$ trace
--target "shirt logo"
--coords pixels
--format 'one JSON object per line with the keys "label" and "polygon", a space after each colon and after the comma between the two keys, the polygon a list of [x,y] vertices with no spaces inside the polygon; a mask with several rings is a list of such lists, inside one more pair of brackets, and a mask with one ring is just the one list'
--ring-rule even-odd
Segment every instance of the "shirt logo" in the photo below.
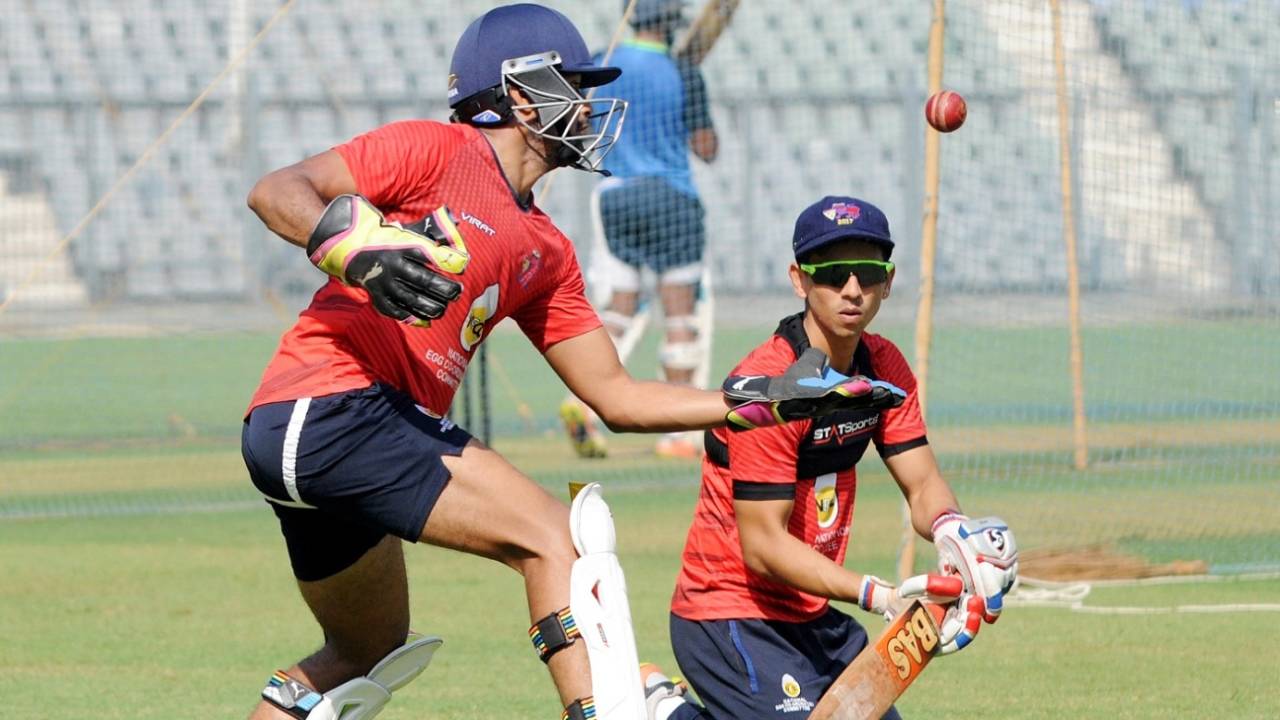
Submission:
{"label": "shirt logo", "polygon": [[517,277],[518,284],[523,288],[526,287],[539,270],[541,266],[542,258],[540,251],[535,249],[524,255],[520,260],[520,268]]}
{"label": "shirt logo", "polygon": [[848,421],[813,429],[812,438],[814,445],[823,445],[834,439],[838,445],[842,445],[847,440],[877,427],[880,415],[876,414],[857,421]]}
{"label": "shirt logo", "polygon": [[461,211],[461,216],[463,220],[479,229],[489,236],[493,236],[497,233],[493,228],[483,221],[475,216],[470,214],[465,211]]}
{"label": "shirt logo", "polygon": [[827,473],[815,479],[814,495],[817,513],[817,522],[819,527],[824,529],[833,525],[839,513],[839,507],[836,486],[837,475],[833,473]]}
{"label": "shirt logo", "polygon": [[482,340],[486,329],[486,323],[496,315],[499,301],[499,287],[496,283],[488,287],[482,294],[473,301],[460,333],[460,341],[464,349],[469,351]]}
{"label": "shirt logo", "polygon": [[857,220],[860,216],[861,210],[859,206],[855,204],[848,204],[843,202],[839,202],[832,205],[821,213],[828,219],[841,226],[851,224]]}

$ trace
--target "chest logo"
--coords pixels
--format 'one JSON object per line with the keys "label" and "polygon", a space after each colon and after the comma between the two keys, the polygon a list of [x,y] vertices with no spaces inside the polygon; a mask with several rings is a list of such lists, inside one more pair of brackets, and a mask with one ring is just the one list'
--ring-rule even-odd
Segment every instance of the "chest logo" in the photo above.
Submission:
{"label": "chest logo", "polygon": [[522,256],[519,261],[519,269],[517,277],[517,282],[522,288],[526,287],[539,270],[542,263],[542,256],[540,250],[534,249]]}
{"label": "chest logo", "polygon": [[460,341],[464,349],[469,351],[482,340],[485,333],[487,322],[496,315],[499,302],[499,287],[496,283],[486,288],[484,292],[473,301],[461,330]]}
{"label": "chest logo", "polygon": [[837,473],[827,473],[816,478],[814,488],[814,498],[816,506],[818,526],[824,529],[833,525],[839,513],[838,499],[836,489]]}

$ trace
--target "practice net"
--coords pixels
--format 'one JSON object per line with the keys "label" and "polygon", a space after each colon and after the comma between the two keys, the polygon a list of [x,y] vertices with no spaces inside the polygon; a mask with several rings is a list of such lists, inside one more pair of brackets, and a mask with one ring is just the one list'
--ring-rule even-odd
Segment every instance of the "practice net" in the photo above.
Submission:
{"label": "practice net", "polygon": [[[1044,1],[947,1],[941,86],[966,96],[968,122],[939,140],[936,243],[930,287],[923,272],[929,161],[923,107],[928,93],[932,3],[743,2],[696,73],[621,23],[622,2],[547,2],[572,17],[594,49],[626,53],[653,68],[631,87],[633,106],[619,148],[652,134],[713,129],[719,145],[711,163],[682,150],[690,181],[631,162],[627,175],[666,175],[630,203],[631,220],[602,218],[600,178],[562,170],[537,190],[538,202],[575,243],[600,310],[616,280],[603,260],[607,229],[648,238],[665,270],[688,264],[678,239],[705,233],[706,255],[693,324],[711,349],[703,374],[712,385],[799,306],[787,276],[793,222],[801,209],[826,195],[854,195],[884,209],[897,240],[895,285],[873,327],[918,360],[927,345],[928,436],[966,508],[1007,518],[1029,551],[1136,557],[1147,566],[1187,560],[1194,570],[1233,573],[1280,565],[1280,152],[1280,3],[1268,2],[1060,2],[1061,86],[1055,62],[1055,5]],[[8,3],[0,18],[0,253],[0,518],[209,509],[258,503],[236,453],[243,410],[280,335],[324,279],[297,249],[270,235],[243,204],[255,178],[394,119],[447,117],[445,94],[452,45],[468,22],[493,4],[474,0],[264,3],[45,0]],[[696,486],[697,461],[658,457],[653,437],[608,436],[606,459],[577,458],[557,416],[565,390],[511,323],[495,328],[452,413],[540,481],[599,480],[660,489]],[[628,358],[634,375],[655,378],[669,323],[652,272],[644,272],[638,304],[652,317]],[[866,493],[892,488],[868,456]],[[1070,255],[1078,269],[1078,313],[1072,314]],[[1082,363],[1073,375],[1073,316]],[[182,116],[171,136],[145,153]],[[80,222],[110,192],[100,213]]]}

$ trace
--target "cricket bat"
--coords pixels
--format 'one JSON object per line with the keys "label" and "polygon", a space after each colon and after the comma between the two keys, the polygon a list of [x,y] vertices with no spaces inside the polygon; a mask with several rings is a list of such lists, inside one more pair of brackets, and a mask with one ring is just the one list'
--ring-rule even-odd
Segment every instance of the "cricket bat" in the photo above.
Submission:
{"label": "cricket bat", "polygon": [[695,65],[700,64],[706,57],[730,21],[739,4],[739,0],[707,0],[702,10],[675,48],[673,55],[679,59],[685,60]]}
{"label": "cricket bat", "polygon": [[879,720],[929,663],[939,646],[939,626],[945,614],[945,606],[916,599],[892,621],[872,647],[868,647],[855,658],[823,696],[809,716],[809,720]]}

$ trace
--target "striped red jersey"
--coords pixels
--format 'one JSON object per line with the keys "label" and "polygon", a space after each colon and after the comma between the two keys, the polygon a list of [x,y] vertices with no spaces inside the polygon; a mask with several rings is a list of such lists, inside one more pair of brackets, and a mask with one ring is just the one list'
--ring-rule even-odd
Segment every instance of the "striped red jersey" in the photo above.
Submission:
{"label": "striped red jersey", "polygon": [[[888,381],[909,393],[903,406],[885,411],[844,411],[830,416],[744,432],[732,432],[722,428],[707,432],[707,453],[703,461],[701,491],[687,538],[671,609],[673,613],[688,620],[755,619],[805,623],[826,611],[828,600],[764,578],[748,569],[743,559],[733,500],[794,499],[788,531],[833,561],[843,563],[852,520],[857,480],[855,465],[872,442],[883,458],[928,443],[916,393],[916,380],[903,355],[892,342],[878,335],[863,333],[850,372]],[[775,335],[751,352],[733,371],[734,375],[781,375],[808,346],[800,314],[784,319]]]}
{"label": "striped red jersey", "polygon": [[582,275],[572,244],[536,206],[522,207],[510,186],[486,137],[470,126],[429,121],[404,121],[386,125],[335,148],[352,174],[359,192],[393,221],[416,224],[442,206],[448,208],[464,238],[469,261],[459,279],[464,290],[428,328],[411,327],[382,315],[374,309],[365,290],[332,279],[319,289],[294,326],[283,337],[249,408],[267,403],[330,394],[383,382],[406,392],[432,413],[444,414],[479,343],[498,322],[511,316],[540,352],[558,342],[600,327],[598,316],[586,298]]}

